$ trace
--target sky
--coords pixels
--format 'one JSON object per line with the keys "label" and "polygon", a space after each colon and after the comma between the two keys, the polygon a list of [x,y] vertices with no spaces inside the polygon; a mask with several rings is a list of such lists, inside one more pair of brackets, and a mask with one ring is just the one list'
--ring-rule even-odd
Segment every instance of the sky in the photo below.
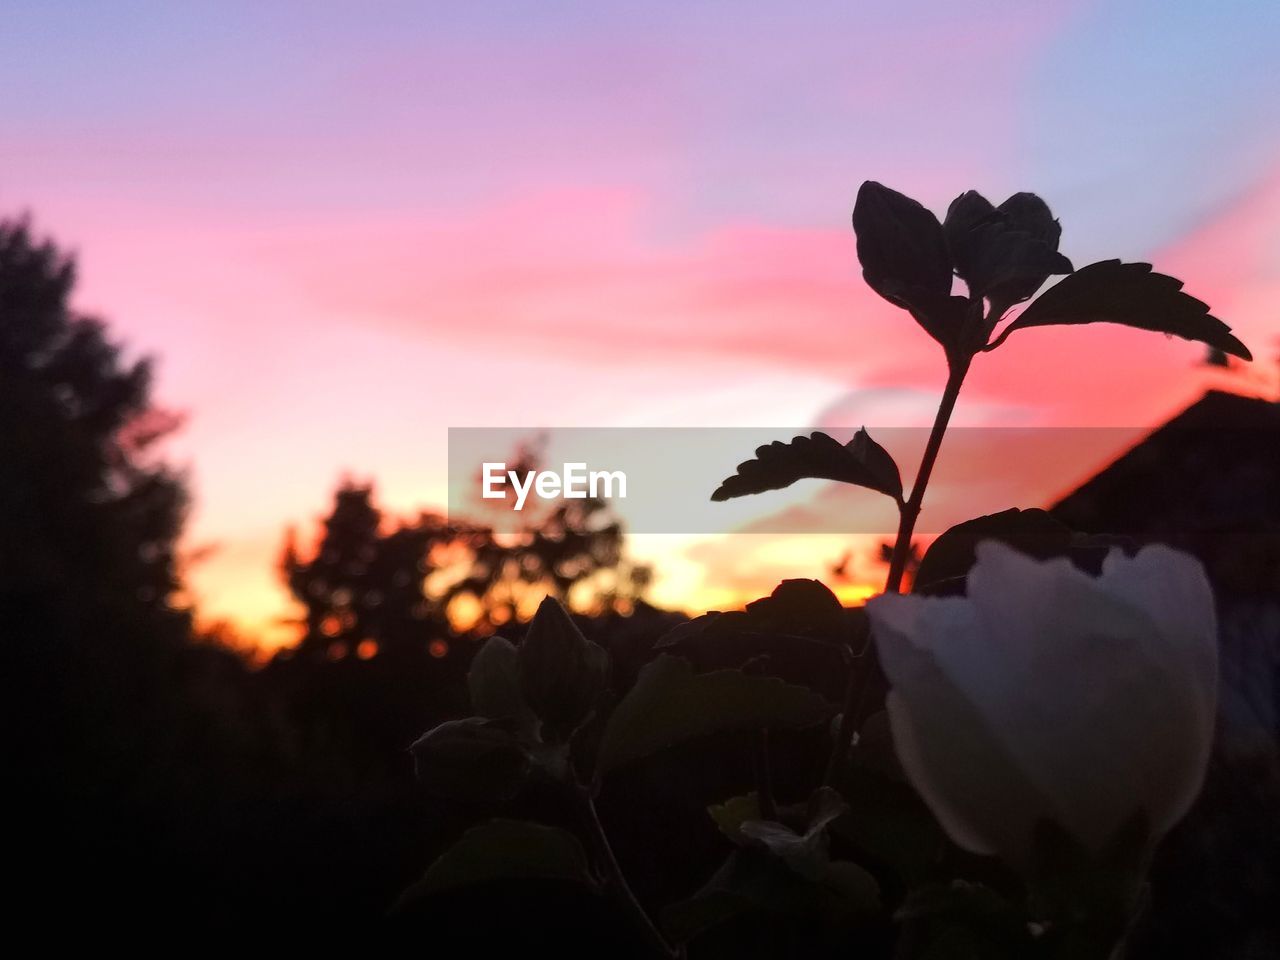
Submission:
{"label": "sky", "polygon": [[[939,211],[971,187],[997,200],[1022,189],[1045,196],[1064,225],[1062,249],[1078,265],[1106,257],[1151,261],[1210,303],[1264,362],[1274,356],[1280,325],[1280,5],[1264,2],[559,3],[469,3],[3,3],[0,37],[0,214],[31,212],[37,227],[80,254],[79,308],[104,316],[134,354],[158,357],[157,400],[187,418],[165,455],[187,468],[195,500],[186,546],[213,549],[189,573],[204,617],[229,617],[249,634],[277,638],[287,601],[275,567],[287,523],[308,525],[323,512],[341,475],[375,479],[382,505],[399,514],[444,502],[449,426],[891,426],[928,424],[946,372],[937,345],[861,283],[848,216],[859,183],[879,179]],[[1142,427],[1156,424],[1206,387],[1199,347],[1131,330],[1091,328],[1023,331],[975,365],[956,415],[962,425]],[[729,602],[779,576],[820,576],[838,543],[636,537],[635,551],[660,563],[657,599],[693,607]],[[1063,491],[1027,487],[1024,507]],[[1248,390],[1263,374],[1254,369],[1236,378]]]}

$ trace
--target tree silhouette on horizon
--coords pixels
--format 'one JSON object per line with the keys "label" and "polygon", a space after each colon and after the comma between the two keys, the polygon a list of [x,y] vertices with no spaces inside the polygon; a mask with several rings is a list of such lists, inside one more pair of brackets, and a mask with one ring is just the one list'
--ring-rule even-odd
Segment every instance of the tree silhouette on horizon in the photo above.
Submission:
{"label": "tree silhouette on horizon", "polygon": [[[11,616],[26,608],[43,624],[59,622],[65,630],[101,629],[105,607],[124,617],[182,618],[174,601],[179,585],[175,546],[189,500],[182,477],[153,455],[156,444],[176,427],[179,419],[151,402],[152,365],[149,358],[128,362],[100,319],[74,311],[69,302],[76,281],[75,261],[49,241],[36,240],[26,220],[0,222],[0,432],[6,439],[0,472],[0,581]],[[4,617],[9,630],[21,630],[22,618]]]}
{"label": "tree silhouette on horizon", "polygon": [[[483,636],[528,618],[537,601],[548,595],[564,600],[579,583],[590,589],[596,614],[619,610],[639,599],[649,582],[650,570],[627,560],[624,529],[603,501],[596,499],[557,502],[514,533],[502,534],[485,525],[425,511],[414,519],[391,522],[374,503],[374,484],[344,479],[338,484],[330,511],[320,522],[311,547],[301,548],[296,530],[287,530],[280,571],[293,597],[302,607],[299,645],[287,655],[317,662],[422,654],[438,659],[450,655],[450,637],[459,633]],[[516,464],[519,470],[536,470],[536,463],[525,450]]]}
{"label": "tree silhouette on horizon", "polygon": [[[0,567],[0,675],[11,736],[8,756],[20,829],[10,847],[11,863],[32,903],[20,902],[17,913],[36,917],[72,905],[83,918],[125,916],[139,901],[170,916],[208,914],[237,896],[219,887],[218,872],[245,854],[245,839],[230,824],[243,822],[247,798],[268,794],[283,766],[242,662],[230,651],[198,641],[182,587],[178,540],[189,503],[184,478],[158,455],[160,443],[180,421],[153,401],[151,360],[131,360],[102,320],[74,309],[75,258],[20,219],[0,221]],[[89,863],[112,878],[85,897],[67,896],[69,872]]]}

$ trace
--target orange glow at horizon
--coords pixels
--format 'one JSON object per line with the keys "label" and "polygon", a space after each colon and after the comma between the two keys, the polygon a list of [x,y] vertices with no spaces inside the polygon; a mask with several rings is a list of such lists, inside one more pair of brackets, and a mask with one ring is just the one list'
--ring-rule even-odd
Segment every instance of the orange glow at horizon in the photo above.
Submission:
{"label": "orange glow at horizon", "polygon": [[834,587],[833,591],[842,605],[848,607],[861,606],[869,599],[883,592],[883,586],[869,583],[843,583]]}
{"label": "orange glow at horizon", "polygon": [[[1147,4],[1004,4],[988,24],[964,5],[776,4],[725,17],[700,5],[547,5],[536,30],[490,5],[405,5],[392,20],[353,8],[284,15],[233,0],[219,5],[169,4],[163,16],[122,17],[106,8],[29,5],[23,30],[0,31],[0,74],[8,90],[2,215],[31,211],[34,228],[78,254],[75,307],[103,318],[130,358],[156,356],[155,401],[186,416],[164,455],[190,477],[192,508],[181,547],[193,558],[184,573],[198,618],[267,651],[295,642],[299,612],[278,571],[286,526],[312,531],[344,473],[372,480],[387,515],[405,517],[446,500],[448,427],[671,426],[928,427],[947,371],[943,353],[907,314],[874,295],[862,280],[848,216],[860,181],[879,179],[939,212],[970,187],[997,201],[1021,189],[1041,193],[1063,225],[1062,250],[1078,265],[1109,257],[1148,262],[1178,277],[1268,363],[1274,353],[1280,286],[1280,98],[1274,97],[1275,5],[1179,5],[1176,14],[1151,16]],[[1070,330],[1025,330],[974,364],[955,414],[959,426],[1154,427],[1216,381],[1271,383],[1251,368],[1238,375],[1195,369],[1203,350],[1182,341],[1097,324]],[[789,576],[827,580],[850,537],[807,535],[769,540],[741,537],[628,538],[632,556],[655,567],[652,602],[692,613],[741,607]],[[1007,506],[1044,506],[1105,462],[1079,462],[1079,477],[1023,462],[980,473],[945,445],[927,509],[947,502],[943,482],[1006,481]],[[836,595],[860,603],[884,577],[868,536]]]}

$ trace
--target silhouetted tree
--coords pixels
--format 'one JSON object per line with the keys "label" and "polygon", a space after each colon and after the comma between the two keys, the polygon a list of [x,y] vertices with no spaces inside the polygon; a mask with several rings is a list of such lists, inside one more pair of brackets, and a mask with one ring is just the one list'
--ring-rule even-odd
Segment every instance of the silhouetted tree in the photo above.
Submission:
{"label": "silhouetted tree", "polygon": [[31,747],[30,767],[51,779],[50,789],[58,789],[62,760],[81,751],[96,756],[93,740],[114,738],[110,723],[79,723],[96,710],[111,720],[120,716],[112,708],[148,684],[141,671],[157,669],[156,646],[173,646],[188,635],[188,616],[173,605],[177,583],[174,546],[187,499],[179,477],[149,456],[153,446],[176,422],[149,403],[151,369],[148,361],[126,362],[100,321],[72,310],[69,301],[75,279],[74,262],[51,243],[35,240],[26,221],[0,223],[0,434],[4,439],[0,468],[0,618],[8,676],[18,678],[21,695],[54,712],[60,723],[41,728],[38,740],[25,739],[18,748]]}
{"label": "silhouetted tree", "polygon": [[65,633],[102,629],[104,615],[181,622],[171,605],[177,585],[174,544],[187,502],[181,478],[149,455],[155,443],[171,431],[178,421],[150,403],[151,365],[147,359],[127,363],[99,320],[73,311],[68,303],[75,279],[74,262],[50,243],[34,240],[26,221],[0,223],[0,433],[5,441],[0,464],[0,581],[4,588],[6,629],[19,634],[28,615],[45,628],[58,622]]}
{"label": "silhouetted tree", "polygon": [[436,515],[424,514],[415,521],[383,530],[383,514],[372,502],[372,486],[343,482],[337,490],[331,514],[322,521],[322,531],[309,557],[303,560],[293,533],[288,534],[282,565],[288,587],[304,609],[299,654],[315,659],[340,660],[350,655],[366,660],[379,653],[406,652],[428,653],[431,640],[447,630],[442,610],[424,590],[425,577],[435,569],[437,553],[466,535]]}
{"label": "silhouetted tree", "polygon": [[[517,532],[498,533],[489,527],[425,512],[412,520],[390,521],[374,502],[372,484],[340,483],[329,514],[321,521],[313,542],[301,546],[296,532],[287,533],[281,567],[286,584],[301,607],[299,644],[278,654],[263,675],[283,702],[308,756],[340,756],[346,769],[359,769],[366,778],[396,783],[409,777],[405,749],[422,726],[465,712],[467,703],[465,676],[476,647],[471,641],[500,630],[514,630],[546,594],[563,598],[579,583],[591,590],[592,613],[628,611],[646,582],[647,569],[631,567],[623,555],[623,529],[601,501],[566,501],[534,513]],[[532,459],[519,461],[534,470]]]}
{"label": "silhouetted tree", "polygon": [[[153,910],[216,910],[220,871],[231,856],[232,815],[278,766],[264,757],[271,739],[261,727],[241,663],[228,652],[192,642],[191,617],[181,601],[176,545],[187,501],[182,478],[154,456],[156,445],[178,421],[152,404],[150,361],[126,359],[102,322],[71,307],[75,262],[52,243],[36,239],[26,221],[0,222],[0,670],[10,735],[6,760],[20,827],[9,849],[11,869],[36,902],[15,907],[24,916],[73,903],[77,917],[107,916],[143,901]],[[66,890],[74,865],[94,863],[112,878],[85,897],[49,897],[52,890]]]}
{"label": "silhouetted tree", "polygon": [[[292,530],[287,535],[281,568],[292,595],[303,607],[301,640],[296,655],[315,660],[367,659],[387,652],[411,650],[438,658],[448,654],[450,633],[486,634],[501,626],[527,617],[546,594],[565,600],[579,583],[585,587],[594,614],[628,609],[649,584],[649,568],[629,563],[624,552],[624,530],[602,499],[564,500],[531,517],[517,532],[501,534],[490,528],[429,513],[388,528],[382,513],[374,504],[372,486],[343,481],[313,547],[304,555]],[[537,469],[524,452],[515,469]]]}
{"label": "silhouetted tree", "polygon": [[[589,497],[578,499],[559,499],[541,507],[527,503],[519,529],[500,536],[483,527],[469,530],[470,555],[464,575],[452,581],[442,595],[445,603],[469,611],[476,627],[482,634],[529,617],[545,595],[569,602],[571,592],[581,586],[581,596],[575,598],[596,615],[629,610],[643,595],[652,580],[650,568],[632,563],[625,555],[625,534],[622,524],[604,499]],[[509,469],[523,481],[540,468],[540,453],[534,445],[521,445]]]}

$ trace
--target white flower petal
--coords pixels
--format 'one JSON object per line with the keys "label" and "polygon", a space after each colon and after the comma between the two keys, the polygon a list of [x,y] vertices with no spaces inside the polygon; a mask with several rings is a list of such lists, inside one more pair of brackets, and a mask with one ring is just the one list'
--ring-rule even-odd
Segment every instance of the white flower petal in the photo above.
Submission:
{"label": "white flower petal", "polygon": [[1212,589],[1198,559],[1160,544],[1145,547],[1131,558],[1114,549],[1105,560],[1099,584],[1105,591],[1143,610],[1156,623],[1163,641],[1158,655],[1179,681],[1168,705],[1166,736],[1182,738],[1176,757],[1151,776],[1147,802],[1156,828],[1163,832],[1183,817],[1200,791],[1211,751],[1216,720],[1219,682],[1218,626]]}
{"label": "white flower petal", "polygon": [[1205,692],[1216,673],[1216,647],[1212,632],[1212,599],[1197,563],[1170,550],[1145,551],[1132,561],[1110,558],[1103,578],[1093,578],[1064,560],[1036,561],[998,543],[980,543],[966,598],[879,597],[867,604],[879,652],[892,686],[889,713],[896,748],[909,777],[953,839],[972,850],[997,851],[1014,865],[1025,861],[1032,825],[1041,818],[1052,818],[1094,851],[1102,851],[1141,808],[1149,815],[1158,838],[1185,810],[1200,787],[1212,726],[1211,700]]}
{"label": "white flower petal", "polygon": [[985,541],[976,546],[977,563],[970,573],[967,592],[991,636],[1000,642],[1002,654],[1027,665],[1040,647],[1064,643],[1102,619],[1114,622],[1130,621],[1135,629],[1148,623],[1132,605],[1114,599],[1101,589],[1098,581],[1062,557],[1041,561],[1024,555],[997,541]]}
{"label": "white flower petal", "polygon": [[[998,640],[979,623],[973,603],[963,596],[942,598],[887,594],[868,600],[867,608],[883,669],[892,683],[899,683],[907,671],[919,664],[919,652],[928,653],[953,684],[981,709],[991,708],[997,712],[1010,695],[1009,685],[1018,680],[1007,668],[1008,663],[998,650],[988,648]],[[988,718],[998,725],[998,716]]]}
{"label": "white flower petal", "polygon": [[1103,590],[1142,610],[1159,628],[1169,654],[1173,654],[1179,645],[1191,660],[1211,713],[1216,702],[1218,686],[1218,630],[1213,592],[1201,563],[1191,555],[1158,544],[1145,547],[1132,558],[1114,548],[1105,559],[1099,584]]}
{"label": "white flower petal", "polygon": [[918,669],[909,684],[891,691],[886,704],[895,750],[908,778],[954,843],[974,853],[993,855],[1027,848],[1037,812],[1044,809],[1046,801],[1006,754],[970,702],[951,685],[937,667]]}
{"label": "white flower petal", "polygon": [[[970,594],[982,632],[998,639],[997,669],[1010,674],[1002,701],[981,706],[1026,774],[1053,803],[1045,812],[1092,848],[1099,849],[1135,811],[1145,795],[1142,770],[1131,762],[1133,741],[1165,737],[1151,725],[1150,695],[1165,684],[1146,679],[1151,659],[1150,648],[1158,644],[1154,625],[1142,612],[1103,593],[1096,580],[1063,559],[1037,561],[996,542],[978,545],[979,562],[970,578]],[[1157,708],[1168,696],[1155,696]]]}
{"label": "white flower petal", "polygon": [[[916,664],[915,655],[920,652],[937,653],[939,648],[955,642],[955,634],[964,631],[972,620],[969,601],[958,597],[936,598],[887,593],[868,600],[865,608],[871,623],[882,665],[891,681],[898,668],[907,669]],[[972,643],[979,639],[971,635],[967,639]]]}
{"label": "white flower petal", "polygon": [[[1037,815],[1046,808],[1047,799],[1030,783],[995,732],[982,708],[1003,699],[990,687],[1001,671],[991,660],[974,654],[983,639],[977,632],[971,604],[963,598],[927,598],[889,594],[869,601],[867,607],[882,666],[893,687],[886,704],[895,748],[906,775],[953,841],[972,852],[990,854],[1026,848]],[[956,680],[955,673],[965,674],[973,690],[964,689]]]}
{"label": "white flower petal", "polygon": [[1093,851],[1100,851],[1141,807],[1157,821],[1170,795],[1178,790],[1188,733],[1195,728],[1179,691],[1187,689],[1167,666],[1151,660],[1149,634],[1132,632],[1133,624],[1101,618],[1091,623],[1082,617],[1077,623],[1081,632],[1069,641],[1040,647],[1032,669],[1042,677],[1038,696],[1023,703],[1019,756],[1031,777],[1054,798],[1055,817]]}

